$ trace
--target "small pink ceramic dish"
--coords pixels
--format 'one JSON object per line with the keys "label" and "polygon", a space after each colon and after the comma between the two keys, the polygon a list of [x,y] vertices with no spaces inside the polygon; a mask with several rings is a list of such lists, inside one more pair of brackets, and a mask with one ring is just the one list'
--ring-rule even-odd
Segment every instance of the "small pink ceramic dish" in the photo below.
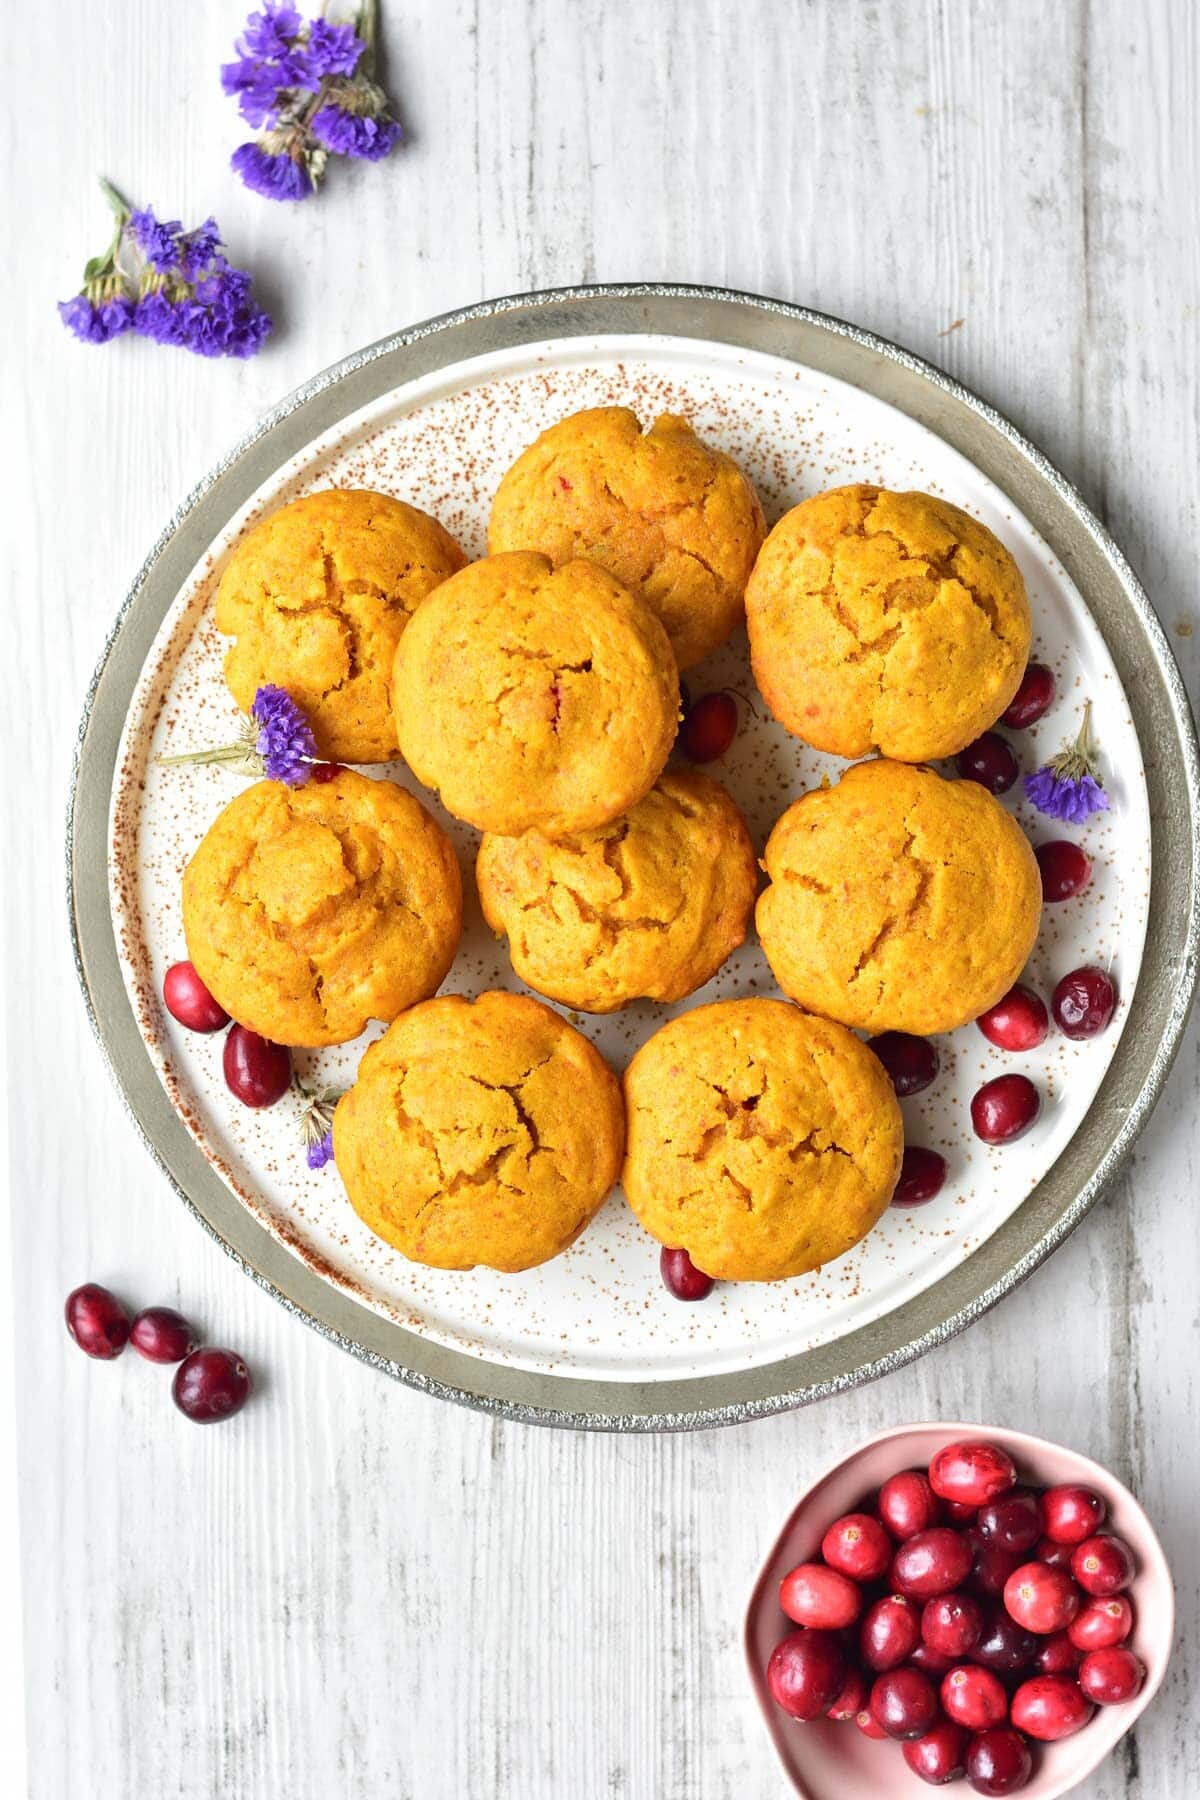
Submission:
{"label": "small pink ceramic dish", "polygon": [[[777,1641],[792,1627],[779,1606],[780,1579],[798,1563],[818,1557],[822,1536],[832,1522],[874,1493],[888,1476],[902,1469],[925,1468],[938,1449],[965,1439],[985,1439],[1004,1448],[1016,1462],[1021,1479],[1043,1486],[1075,1482],[1096,1489],[1108,1503],[1108,1528],[1126,1540],[1134,1553],[1138,1570],[1128,1592],[1136,1614],[1130,1645],[1146,1666],[1146,1679],[1139,1694],[1126,1704],[1099,1708],[1088,1726],[1072,1737],[1035,1747],[1035,1775],[1021,1793],[1021,1800],[1057,1800],[1075,1788],[1104,1760],[1153,1699],[1164,1678],[1174,1633],[1174,1591],[1164,1552],[1145,1513],[1127,1489],[1106,1470],[1079,1453],[1022,1432],[967,1422],[900,1426],[868,1440],[821,1475],[800,1499],[760,1571],[747,1610],[744,1641],[752,1685],[775,1749],[796,1793],[806,1800],[918,1800],[932,1789],[908,1768],[896,1743],[870,1740],[850,1722],[819,1721],[803,1724],[789,1718],[770,1698],[765,1676],[768,1659]],[[964,1780],[947,1791],[972,1795]]]}

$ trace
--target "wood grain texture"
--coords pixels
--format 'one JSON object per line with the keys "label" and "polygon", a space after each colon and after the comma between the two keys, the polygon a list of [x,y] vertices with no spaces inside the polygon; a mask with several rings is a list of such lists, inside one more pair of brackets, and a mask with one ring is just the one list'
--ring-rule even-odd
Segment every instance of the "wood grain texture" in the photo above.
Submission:
{"label": "wood grain texture", "polygon": [[[5,132],[10,286],[4,343],[9,873],[3,885],[30,1756],[34,1800],[88,1791],[223,1800],[402,1800],[773,1800],[781,1786],[740,1670],[739,1619],[755,1564],[811,1470],[877,1426],[937,1414],[1010,1422],[1079,1445],[1133,1481],[1162,1530],[1178,1577],[1181,1629],[1167,1692],[1123,1750],[1081,1791],[1091,1800],[1175,1800],[1200,1792],[1200,1540],[1195,1533],[1200,1050],[1195,1029],[1127,1173],[1053,1262],[967,1336],[890,1380],[818,1408],[729,1432],[659,1440],[586,1439],[497,1424],[409,1394],[326,1345],[257,1291],[185,1216],[140,1146],[103,1069],[74,987],[61,889],[62,820],[77,709],[121,594],[164,520],[213,460],[286,390],[333,359],[404,323],[490,294],[587,279],[688,278],[782,295],[858,321],[941,363],[1012,416],[1081,485],[1138,567],[1197,689],[1198,16],[1190,0],[838,0],[385,0],[386,71],[412,142],[385,167],[336,168],[318,202],[275,207],[241,191],[225,168],[238,125],[215,80],[242,11],[236,0],[186,8],[133,0],[98,19],[80,0],[50,0],[13,33]],[[69,341],[52,312],[106,232],[92,179],[97,169],[171,216],[216,213],[278,315],[276,338],[255,363],[224,366],[134,342],[92,352]],[[262,1376],[255,1408],[229,1430],[197,1433],[170,1409],[167,1376],[143,1364],[90,1365],[67,1346],[58,1313],[64,1291],[88,1276],[186,1308],[213,1338],[239,1346]]]}

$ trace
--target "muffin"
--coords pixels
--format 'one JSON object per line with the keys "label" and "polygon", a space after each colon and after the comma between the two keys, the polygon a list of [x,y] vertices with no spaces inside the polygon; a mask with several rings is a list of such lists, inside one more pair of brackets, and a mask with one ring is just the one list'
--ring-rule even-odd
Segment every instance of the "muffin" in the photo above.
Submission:
{"label": "muffin", "polygon": [[542,1263],[567,1249],[598,1211],[618,1175],[624,1138],[623,1108],[617,1079],[589,1042],[554,1011],[529,997],[487,991],[473,1003],[459,996],[431,1000],[408,1011],[365,1053],[355,1084],[337,1105],[333,1127],[335,1160],[354,1208],[370,1229],[413,1261],[445,1269],[469,1269],[478,1264],[513,1273]]}
{"label": "muffin", "polygon": [[435,519],[402,501],[369,491],[329,489],[295,500],[257,523],[235,547],[219,583],[215,611],[216,628],[236,640],[225,656],[225,678],[238,705],[247,712],[260,685],[280,685],[306,710],[322,757],[354,763],[386,762],[398,754],[390,688],[395,649],[410,616],[433,588],[465,565],[465,553]]}
{"label": "muffin", "polygon": [[205,984],[233,1019],[274,1041],[293,1046],[335,1045],[357,1037],[370,1019],[390,1021],[406,1008],[434,993],[450,968],[460,936],[462,899],[458,862],[445,834],[414,796],[395,784],[344,770],[328,781],[291,788],[275,781],[260,781],[237,795],[220,813],[187,865],[183,882],[183,921],[189,956]]}
{"label": "muffin", "polygon": [[1011,555],[987,527],[938,496],[856,485],[828,490],[794,508],[773,528],[757,559],[745,596],[754,675],[771,712],[789,730],[816,749],[855,759],[876,749],[894,760],[917,762],[954,755],[995,721],[1015,694],[1028,658],[1031,634],[1029,606],[1022,577]]}
{"label": "muffin", "polygon": [[1017,823],[983,787],[969,780],[949,782],[929,770],[880,759],[849,768],[837,785],[804,793],[779,819],[766,845],[764,865],[771,883],[758,900],[756,922],[762,946],[781,988],[803,1007],[870,1033],[893,1029],[923,1035],[952,1030],[983,1012],[1011,988],[1033,948],[1040,922],[1041,882],[1033,850]]}
{"label": "muffin", "polygon": [[413,769],[455,816],[482,829],[512,835],[535,829],[556,837],[601,826],[628,810],[649,791],[665,763],[674,739],[679,712],[678,678],[667,635],[649,608],[598,564],[579,559],[555,569],[547,556],[515,552],[475,562],[435,590],[405,631],[396,653],[394,691],[399,745]]}
{"label": "muffin", "polygon": [[887,1206],[899,1175],[904,1127],[890,1080],[875,1055],[846,1029],[777,1000],[750,998],[696,1008],[673,1019],[641,1046],[624,1076],[628,1137],[623,1177],[626,1195],[642,1223],[663,1246],[685,1249],[698,1269],[717,1279],[760,1282],[798,1276],[843,1255],[869,1231]]}
{"label": "muffin", "polygon": [[568,1006],[592,1013],[608,1013],[638,998],[674,1002],[706,982],[744,938],[757,887],[757,864],[748,831],[731,797],[714,781],[697,772],[668,768],[648,795],[622,817],[604,826],[556,840],[532,831],[519,837],[483,836],[475,871],[484,914],[493,930],[508,937],[513,968],[531,987]]}
{"label": "muffin", "polygon": [[491,553],[530,548],[547,554],[557,566],[583,555],[602,564],[650,605],[665,625],[680,670],[699,662],[727,638],[742,617],[745,586],[766,530],[760,504],[750,483],[730,458],[701,442],[685,419],[664,413],[644,434],[634,413],[614,405],[580,411],[551,425],[508,469],[495,496],[488,529]]}

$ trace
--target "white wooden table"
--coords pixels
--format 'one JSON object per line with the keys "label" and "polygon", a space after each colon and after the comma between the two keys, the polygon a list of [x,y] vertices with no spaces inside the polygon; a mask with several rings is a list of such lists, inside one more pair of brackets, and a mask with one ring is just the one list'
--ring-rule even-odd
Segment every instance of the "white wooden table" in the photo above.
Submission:
{"label": "white wooden table", "polygon": [[[1197,12],[1190,0],[741,0],[385,0],[387,75],[412,141],[389,165],[336,168],[320,200],[284,208],[243,193],[225,167],[239,127],[215,75],[240,19],[235,0],[192,6],[52,0],[9,28],[5,548],[7,1008],[26,1659],[32,1794],[164,1794],[184,1799],[765,1800],[782,1789],[740,1669],[739,1622],[751,1571],[810,1469],[882,1424],[941,1414],[1015,1423],[1078,1444],[1131,1480],[1162,1529],[1178,1580],[1181,1631],[1169,1686],[1136,1735],[1085,1790],[1091,1800],[1181,1800],[1200,1791],[1198,1449],[1197,1039],[1194,1033],[1126,1175],[1040,1275],[966,1336],[892,1379],[818,1408],[733,1431],[659,1440],[573,1437],[498,1424],[408,1393],[322,1341],[247,1282],[179,1207],[135,1137],[87,1029],[70,960],[61,877],[63,813],[77,713],[118,599],[166,517],[217,456],[292,385],[402,323],[492,294],[592,279],[677,278],[775,293],[857,321],[941,363],[1015,419],[1084,490],[1138,566],[1194,685],[1197,672]],[[132,341],[93,351],[68,340],[52,310],[107,232],[93,177],[101,168],[135,198],[192,221],[214,210],[279,319],[269,350],[250,365],[211,363]],[[170,1408],[167,1376],[133,1359],[97,1367],[70,1349],[60,1322],[63,1293],[85,1277],[182,1307],[253,1362],[260,1397],[235,1429],[196,1432]]]}

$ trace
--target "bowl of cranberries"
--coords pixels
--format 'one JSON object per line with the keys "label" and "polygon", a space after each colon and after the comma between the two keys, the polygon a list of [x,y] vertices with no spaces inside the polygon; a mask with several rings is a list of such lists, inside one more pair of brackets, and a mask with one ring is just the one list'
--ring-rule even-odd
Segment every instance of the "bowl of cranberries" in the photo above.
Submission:
{"label": "bowl of cranberries", "polygon": [[1071,1791],[1106,1757],[1152,1699],[1165,1674],[1174,1626],[1174,1592],[1164,1553],[1142,1508],[1116,1478],[1079,1453],[1020,1432],[965,1424],[924,1424],[893,1429],[870,1440],[826,1472],[800,1500],[761,1570],[748,1609],[744,1638],[751,1678],[771,1739],[796,1792],[807,1800],[918,1796],[929,1786],[958,1785],[965,1794],[1052,1800]]}

